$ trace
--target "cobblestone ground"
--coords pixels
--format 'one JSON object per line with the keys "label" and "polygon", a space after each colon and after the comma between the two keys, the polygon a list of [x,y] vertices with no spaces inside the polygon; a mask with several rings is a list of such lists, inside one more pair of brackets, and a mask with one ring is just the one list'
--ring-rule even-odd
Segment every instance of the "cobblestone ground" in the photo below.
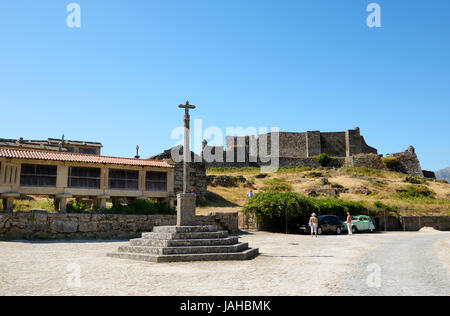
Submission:
{"label": "cobblestone ground", "polygon": [[399,296],[450,296],[450,273],[447,267],[449,263],[448,250],[448,243],[450,237],[448,233],[418,233],[414,236],[397,236],[368,254],[354,271],[345,284],[344,295]]}
{"label": "cobblestone ground", "polygon": [[[365,288],[365,278],[370,274],[363,268],[368,259],[390,256],[386,264],[397,266],[398,271],[404,270],[396,280],[401,284],[411,287],[411,291],[397,293],[409,294],[424,282],[430,290],[439,274],[443,280],[449,273],[443,269],[433,266],[433,273],[426,273],[413,284],[407,272],[415,274],[426,269],[436,256],[445,261],[449,258],[445,253],[435,254],[434,249],[439,253],[444,240],[450,237],[449,233],[406,233],[366,234],[350,236],[324,236],[314,240],[308,236],[276,234],[257,232],[243,235],[242,240],[250,243],[250,247],[259,247],[262,254],[254,260],[242,262],[208,262],[157,264],[116,259],[106,257],[106,253],[116,250],[118,246],[127,244],[127,242],[0,242],[0,295],[200,295],[337,295],[349,293],[374,294]],[[405,260],[401,245],[411,247],[411,252],[431,250],[425,254],[428,259],[421,259],[420,254],[411,257],[412,262],[405,264]],[[439,283],[440,290],[449,292],[448,284]],[[80,270],[80,283],[77,287],[77,266]],[[361,276],[359,283],[354,278],[355,273]],[[381,264],[384,268],[384,261],[376,260]],[[354,280],[350,286],[348,280]]]}

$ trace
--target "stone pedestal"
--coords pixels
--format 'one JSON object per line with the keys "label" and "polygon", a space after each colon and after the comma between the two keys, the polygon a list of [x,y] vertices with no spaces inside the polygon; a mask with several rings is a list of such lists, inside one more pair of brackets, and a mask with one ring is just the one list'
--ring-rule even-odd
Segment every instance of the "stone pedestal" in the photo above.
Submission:
{"label": "stone pedestal", "polygon": [[177,195],[177,226],[196,226],[196,195],[191,193],[182,193]]}
{"label": "stone pedestal", "polygon": [[129,245],[120,247],[117,252],[108,254],[109,257],[159,263],[170,262],[205,261],[230,260],[249,260],[255,258],[259,253],[259,249],[252,249],[248,247],[248,243],[240,243],[237,236],[229,236],[227,231],[219,231],[217,226],[162,226],[154,228],[152,233],[143,233],[141,239],[132,239]]}
{"label": "stone pedestal", "polygon": [[7,192],[9,193],[4,193],[0,196],[3,198],[3,211],[6,213],[13,213],[14,205],[14,200],[20,196],[20,194],[19,193]]}
{"label": "stone pedestal", "polygon": [[67,211],[67,203],[69,198],[72,198],[72,195],[67,193],[63,193],[55,196],[55,202],[54,200],[55,206],[55,210],[59,210],[60,213],[65,214]]}
{"label": "stone pedestal", "polygon": [[3,209],[5,213],[11,213],[13,212],[14,204],[14,198],[12,197],[8,197],[3,199]]}
{"label": "stone pedestal", "polygon": [[95,207],[96,207],[100,210],[105,210],[107,206],[107,200],[111,197],[107,195],[100,195],[95,198],[97,199],[94,199],[94,203]]}

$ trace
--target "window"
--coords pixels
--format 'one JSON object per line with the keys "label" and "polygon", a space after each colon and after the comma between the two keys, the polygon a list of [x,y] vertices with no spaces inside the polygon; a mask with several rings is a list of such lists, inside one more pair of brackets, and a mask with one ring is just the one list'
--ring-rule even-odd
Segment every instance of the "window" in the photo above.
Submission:
{"label": "window", "polygon": [[109,188],[112,189],[138,190],[139,184],[138,186],[139,180],[139,172],[137,171],[128,170],[110,169],[109,172]]}
{"label": "window", "polygon": [[66,152],[73,153],[75,152],[75,149],[72,147],[63,147],[68,151]]}
{"label": "window", "polygon": [[97,154],[97,150],[93,148],[79,148],[79,153],[86,154],[96,155]]}
{"label": "window", "polygon": [[74,167],[70,167],[69,170],[68,186],[74,188],[87,188],[100,189],[100,168],[94,168]]}
{"label": "window", "polygon": [[21,164],[21,177],[20,182],[22,186],[52,187],[56,187],[57,170],[57,166],[49,165],[43,165]]}
{"label": "window", "polygon": [[163,172],[147,172],[146,175],[146,190],[149,191],[167,191],[167,173]]}

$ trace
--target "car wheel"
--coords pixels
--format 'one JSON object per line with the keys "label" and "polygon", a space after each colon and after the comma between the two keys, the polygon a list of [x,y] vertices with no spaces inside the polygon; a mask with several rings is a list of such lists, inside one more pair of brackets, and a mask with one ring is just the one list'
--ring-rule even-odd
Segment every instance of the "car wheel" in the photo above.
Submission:
{"label": "car wheel", "polygon": [[319,227],[317,231],[318,235],[322,235],[323,233],[323,231],[321,227]]}
{"label": "car wheel", "polygon": [[336,234],[338,235],[342,234],[340,233],[342,232],[340,227],[337,227]]}
{"label": "car wheel", "polygon": [[355,227],[357,226],[352,226],[352,233],[357,233],[358,231],[359,230]]}

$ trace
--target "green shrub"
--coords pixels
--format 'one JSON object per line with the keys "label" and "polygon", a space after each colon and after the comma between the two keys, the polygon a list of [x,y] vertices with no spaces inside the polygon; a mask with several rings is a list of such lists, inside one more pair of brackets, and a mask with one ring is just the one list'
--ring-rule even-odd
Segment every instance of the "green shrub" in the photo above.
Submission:
{"label": "green shrub", "polygon": [[434,198],[435,194],[436,194],[434,191],[427,187],[422,185],[411,185],[404,189],[398,189],[397,191],[400,198]]}
{"label": "green shrub", "polygon": [[44,201],[39,202],[39,208],[42,209],[46,210],[50,212],[54,212],[55,211],[54,200],[52,199],[47,198],[44,203]]}
{"label": "green shrub", "polygon": [[353,214],[367,213],[368,209],[364,206],[362,202],[355,202],[329,198],[330,199],[320,199],[310,198],[294,192],[267,192],[257,194],[244,205],[243,211],[251,213],[271,219],[276,218],[294,218],[300,221],[304,221],[308,219],[312,213],[336,215],[343,219],[348,211]]}
{"label": "green shrub", "polygon": [[86,204],[82,202],[79,202],[75,200],[71,204],[67,204],[67,213],[77,213],[92,212],[92,209]]}
{"label": "green shrub", "polygon": [[291,185],[287,183],[285,179],[275,178],[273,179],[269,179],[264,181],[265,187],[264,185],[261,189],[264,191],[269,191],[284,192],[288,192],[292,191],[292,187]]}
{"label": "green shrub", "polygon": [[399,163],[398,159],[393,157],[384,157],[383,159],[382,157],[382,162],[386,168],[391,169],[396,169],[394,168],[398,167]]}
{"label": "green shrub", "polygon": [[321,153],[317,158],[318,163],[323,167],[324,167],[331,166],[329,165],[333,162],[333,158],[332,158],[325,153]]}
{"label": "green shrub", "polygon": [[422,184],[426,183],[426,180],[422,178],[418,177],[409,177],[409,176],[405,178],[404,182],[407,182],[413,184]]}
{"label": "green shrub", "polygon": [[392,212],[398,212],[398,207],[394,206],[390,206],[385,204],[380,201],[376,201],[375,203],[374,201],[374,206],[378,209],[385,211]]}

